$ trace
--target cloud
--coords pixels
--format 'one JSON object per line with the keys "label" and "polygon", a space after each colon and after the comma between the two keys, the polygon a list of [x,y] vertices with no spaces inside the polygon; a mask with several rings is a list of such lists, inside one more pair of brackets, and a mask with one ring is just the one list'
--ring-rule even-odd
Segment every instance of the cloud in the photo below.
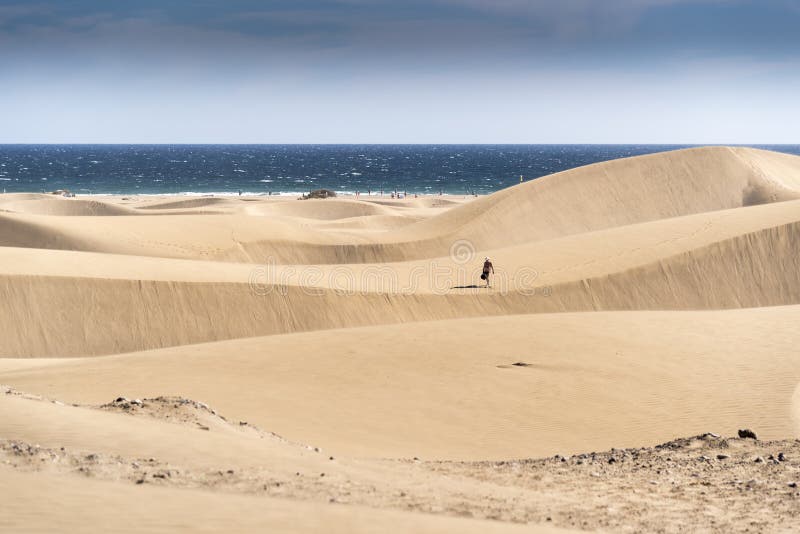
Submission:
{"label": "cloud", "polygon": [[[0,65],[56,63],[121,63],[205,68],[246,73],[278,65],[298,71],[337,66],[342,74],[351,69],[387,71],[393,69],[494,69],[498,67],[536,68],[554,64],[565,65],[649,62],[651,66],[687,51],[712,51],[718,55],[745,54],[748,46],[761,47],[760,57],[797,52],[796,26],[780,20],[800,22],[787,0],[543,0],[275,0],[266,2],[251,0],[161,2],[146,0],[128,3],[111,3],[99,0],[75,0],[61,3],[11,4],[0,7]],[[762,25],[750,25],[745,33],[735,25],[761,17]]]}
{"label": "cloud", "polygon": [[[405,35],[405,42],[397,43],[412,49],[419,38],[432,42],[438,33],[443,45],[455,38],[466,43],[484,40],[490,45],[505,30],[511,40],[520,35],[545,39],[552,36],[590,39],[594,35],[618,31],[633,24],[647,9],[658,6],[699,3],[691,0],[525,0],[379,0],[307,0],[260,2],[245,0],[230,0],[224,3],[190,1],[165,3],[141,2],[114,4],[97,0],[78,0],[69,3],[15,4],[0,8],[0,23],[5,22],[5,32],[32,30],[37,28],[60,29],[66,32],[91,31],[95,24],[108,23],[112,20],[148,20],[153,27],[161,26],[195,31],[210,31],[210,38],[220,37],[220,33],[252,36],[266,43],[293,35],[299,41],[316,41],[322,46],[331,42],[363,42],[364,35],[376,35],[372,45],[380,47],[386,40],[375,34],[383,31]],[[700,4],[721,3],[727,0],[708,0]]]}
{"label": "cloud", "polygon": [[[429,12],[431,16],[443,18],[464,17],[470,13],[484,17],[483,22],[489,24],[505,21],[520,25],[528,25],[552,35],[565,35],[578,36],[576,29],[584,30],[589,35],[596,33],[606,33],[628,27],[652,8],[656,8],[681,5],[716,5],[736,2],[737,0],[560,0],[432,0],[422,3],[411,0],[405,4],[417,5],[421,13]],[[376,11],[392,4],[392,0],[338,0],[339,3],[359,6],[365,10]],[[493,18],[486,19],[487,15]]]}

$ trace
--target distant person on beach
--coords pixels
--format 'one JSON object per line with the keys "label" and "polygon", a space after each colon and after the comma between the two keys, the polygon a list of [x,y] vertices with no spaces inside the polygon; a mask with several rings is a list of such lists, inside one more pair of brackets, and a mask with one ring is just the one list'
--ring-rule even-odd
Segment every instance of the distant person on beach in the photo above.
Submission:
{"label": "distant person on beach", "polygon": [[493,265],[489,257],[486,257],[483,266],[483,272],[481,278],[486,281],[486,288],[490,287],[490,273],[494,275],[494,270]]}

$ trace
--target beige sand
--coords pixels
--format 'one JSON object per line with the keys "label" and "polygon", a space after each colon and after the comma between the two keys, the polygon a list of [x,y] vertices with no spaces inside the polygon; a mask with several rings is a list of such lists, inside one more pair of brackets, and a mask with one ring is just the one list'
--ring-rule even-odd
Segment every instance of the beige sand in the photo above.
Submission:
{"label": "beige sand", "polygon": [[[752,149],[713,147],[620,160],[559,173],[480,198],[438,197],[396,200],[378,197],[302,201],[272,197],[119,197],[65,198],[35,194],[0,195],[0,382],[14,389],[0,396],[1,470],[23,490],[0,497],[17,519],[8,527],[38,530],[69,522],[93,499],[103,498],[109,508],[128,507],[121,516],[93,508],[96,523],[120,529],[137,520],[148,530],[244,529],[446,531],[514,530],[510,522],[578,529],[679,529],[686,520],[698,528],[711,518],[719,530],[744,530],[749,522],[778,530],[791,524],[790,506],[768,519],[754,512],[758,496],[733,501],[712,487],[706,508],[675,498],[666,514],[651,512],[652,502],[637,497],[636,484],[614,497],[628,504],[617,510],[577,473],[536,471],[535,481],[564,476],[567,484],[537,484],[493,476],[500,464],[461,464],[457,461],[497,461],[645,446],[709,431],[732,437],[740,427],[755,428],[763,440],[800,438],[800,357],[796,350],[800,294],[800,158]],[[173,396],[206,402],[230,420],[149,400],[128,409],[97,408],[119,396],[144,399]],[[68,490],[62,506],[35,504],[32,496],[55,483]],[[477,275],[487,254],[498,269],[491,289],[483,288]],[[787,460],[761,478],[786,484],[797,466]],[[170,476],[129,466],[150,459]],[[230,470],[237,475],[223,483],[209,474]],[[569,481],[583,485],[580,502],[569,490]],[[652,463],[640,466],[651,478],[661,480]],[[217,497],[218,509],[196,512]],[[610,485],[613,472],[597,474]]]}

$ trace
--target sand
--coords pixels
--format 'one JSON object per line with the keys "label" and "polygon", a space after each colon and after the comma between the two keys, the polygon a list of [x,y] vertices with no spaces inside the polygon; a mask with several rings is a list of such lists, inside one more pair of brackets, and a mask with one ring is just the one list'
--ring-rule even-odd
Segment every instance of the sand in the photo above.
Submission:
{"label": "sand", "polygon": [[[796,352],[800,293],[800,157],[744,148],[709,147],[600,163],[531,181],[485,197],[288,199],[273,197],[61,197],[37,194],[0,194],[0,425],[1,527],[13,530],[140,530],[423,531],[699,530],[730,531],[789,529],[796,520],[798,491],[789,485],[800,477],[800,355]],[[478,278],[484,256],[491,256],[497,272],[489,289]],[[758,442],[734,437],[744,427],[758,431]]]}

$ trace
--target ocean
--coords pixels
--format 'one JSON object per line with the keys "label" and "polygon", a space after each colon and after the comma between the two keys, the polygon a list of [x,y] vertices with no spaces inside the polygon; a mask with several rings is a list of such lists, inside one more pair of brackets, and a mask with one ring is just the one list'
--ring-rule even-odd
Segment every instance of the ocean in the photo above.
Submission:
{"label": "ocean", "polygon": [[[341,194],[402,191],[411,194],[487,194],[518,183],[521,176],[528,180],[572,168],[602,161],[688,147],[684,145],[0,145],[0,192],[45,192],[66,189],[78,194],[177,194],[262,195],[270,194],[295,195],[321,188],[334,190]],[[800,155],[800,145],[756,145],[762,148]]]}

